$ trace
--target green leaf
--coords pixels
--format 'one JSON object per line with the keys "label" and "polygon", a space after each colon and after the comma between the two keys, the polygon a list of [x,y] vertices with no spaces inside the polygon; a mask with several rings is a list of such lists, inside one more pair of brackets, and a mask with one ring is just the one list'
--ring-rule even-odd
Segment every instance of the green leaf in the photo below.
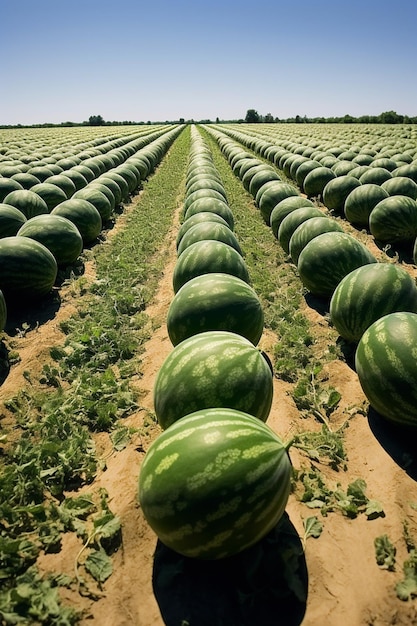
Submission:
{"label": "green leaf", "polygon": [[106,553],[103,549],[98,549],[90,552],[84,564],[86,569],[93,577],[97,582],[102,583],[106,581],[110,576],[112,574],[113,568],[111,559]]}
{"label": "green leaf", "polygon": [[365,513],[369,521],[377,518],[380,517],[385,517],[385,513],[383,509],[382,505],[379,501],[373,500],[369,500],[366,506]]}
{"label": "green leaf", "polygon": [[120,518],[116,516],[110,512],[106,512],[103,516],[99,518],[94,520],[95,535],[99,541],[101,537],[102,538],[111,538],[116,536],[119,532],[121,527],[121,523]]}
{"label": "green leaf", "polygon": [[396,584],[396,589],[397,597],[403,601],[407,601],[417,596],[417,579],[413,578],[407,578],[400,582]]}
{"label": "green leaf", "polygon": [[365,493],[367,485],[364,479],[358,478],[348,486],[347,490],[347,494],[354,503],[358,506],[365,505],[368,503],[368,499]]}
{"label": "green leaf", "polygon": [[323,529],[323,525],[316,516],[312,516],[303,520],[304,532],[304,539],[306,540],[308,537],[319,538],[321,534]]}
{"label": "green leaf", "polygon": [[390,571],[394,571],[396,559],[395,560],[396,553],[396,549],[386,534],[375,538],[374,542],[375,554],[377,563],[382,569],[386,569]]}
{"label": "green leaf", "polygon": [[110,436],[111,442],[112,440],[113,447],[117,452],[125,448],[129,443],[131,439],[131,433],[129,427],[122,426],[113,431]]}

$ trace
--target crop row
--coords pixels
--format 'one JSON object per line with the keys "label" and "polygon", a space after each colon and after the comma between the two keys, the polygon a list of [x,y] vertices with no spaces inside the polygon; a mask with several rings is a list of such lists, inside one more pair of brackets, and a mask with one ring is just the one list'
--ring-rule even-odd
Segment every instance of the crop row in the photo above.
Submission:
{"label": "crop row", "polygon": [[[265,222],[269,223],[282,247],[292,258],[303,286],[315,296],[327,299],[331,322],[343,338],[355,344],[357,371],[362,388],[371,405],[384,417],[398,425],[415,426],[417,420],[415,386],[417,371],[413,357],[415,343],[417,339],[417,286],[407,271],[399,265],[391,262],[379,262],[363,243],[341,229],[333,218],[325,215],[293,187],[282,181],[272,168],[249,154],[245,154],[234,139],[226,139],[219,133],[212,130],[234,171],[252,194]],[[324,184],[320,193],[326,198],[326,189],[342,176]],[[304,191],[310,175],[321,169],[312,169],[304,182]],[[414,203],[417,220],[417,204],[410,197],[398,196]],[[396,207],[401,222],[401,213]]]}
{"label": "crop row", "polygon": [[94,146],[76,146],[72,157],[66,152],[40,160],[34,155],[29,163],[22,155],[19,164],[12,157],[17,155],[6,151],[1,162],[0,193],[0,288],[2,295],[2,329],[6,325],[7,307],[18,309],[23,303],[43,297],[50,293],[62,273],[76,263],[83,249],[95,243],[103,228],[111,226],[111,221],[124,202],[139,190],[142,182],[152,173],[182,128],[161,129],[143,136],[130,136],[109,140]]}

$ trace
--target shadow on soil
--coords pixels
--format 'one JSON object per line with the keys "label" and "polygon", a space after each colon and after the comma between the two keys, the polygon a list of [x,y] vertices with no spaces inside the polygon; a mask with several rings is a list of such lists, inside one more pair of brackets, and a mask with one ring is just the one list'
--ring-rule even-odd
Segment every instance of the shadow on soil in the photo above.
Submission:
{"label": "shadow on soil", "polygon": [[184,557],[171,550],[158,541],[154,557],[153,576],[153,590],[166,626],[300,626],[305,615],[308,586],[308,573],[301,541],[287,514],[285,513],[278,525],[261,541],[238,555],[217,561],[201,561]]}
{"label": "shadow on soil", "polygon": [[330,297],[324,297],[316,296],[309,292],[305,296],[305,300],[308,306],[313,309],[317,311],[320,315],[325,316],[329,313],[330,303]]}
{"label": "shadow on soil", "polygon": [[414,430],[391,423],[379,415],[374,409],[370,408],[368,412],[368,423],[373,434],[381,445],[399,467],[401,467],[413,480],[417,481],[417,458],[416,437],[415,428]]}

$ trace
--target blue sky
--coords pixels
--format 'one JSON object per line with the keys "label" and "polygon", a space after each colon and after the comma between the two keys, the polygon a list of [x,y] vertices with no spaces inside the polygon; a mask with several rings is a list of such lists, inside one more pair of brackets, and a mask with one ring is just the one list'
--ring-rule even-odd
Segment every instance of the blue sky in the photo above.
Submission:
{"label": "blue sky", "polygon": [[0,48],[2,91],[0,98],[0,124],[26,124],[86,120],[91,115],[102,115],[105,120],[162,121],[180,119],[242,119],[249,108],[281,118],[304,116],[376,115],[391,110],[410,116],[417,116],[417,1],[401,0],[389,4],[374,0],[340,2],[327,0],[223,1],[113,0],[0,0]]}

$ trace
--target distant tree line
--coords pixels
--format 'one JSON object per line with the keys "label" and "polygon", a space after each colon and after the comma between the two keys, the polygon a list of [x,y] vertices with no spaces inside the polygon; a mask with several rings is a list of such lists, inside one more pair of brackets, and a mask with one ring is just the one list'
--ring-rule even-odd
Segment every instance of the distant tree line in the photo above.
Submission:
{"label": "distant tree line", "polygon": [[355,123],[360,124],[417,124],[417,116],[412,117],[405,115],[401,115],[393,111],[386,111],[377,116],[367,115],[356,117],[347,114],[340,117],[310,117],[297,115],[289,118],[282,118],[274,117],[270,112],[265,115],[261,115],[254,109],[248,109],[244,120],[240,120],[240,122],[253,123],[342,123],[351,124]]}
{"label": "distant tree line", "polygon": [[[340,117],[311,117],[296,115],[294,117],[282,118],[275,117],[270,113],[263,115],[259,114],[255,109],[248,109],[245,118],[235,119],[225,119],[215,118],[215,123],[224,123],[230,124],[239,123],[283,123],[316,124],[330,123],[359,124],[417,124],[417,116],[400,115],[394,111],[386,111],[377,116],[371,115],[367,115],[356,117],[347,114]],[[100,115],[91,115],[88,119],[82,122],[67,121],[58,123],[20,124],[8,125],[4,124],[0,124],[0,128],[20,128],[33,127],[37,128],[87,126],[116,126],[135,125],[192,124],[196,123],[205,124],[209,124],[214,123],[211,119],[203,119],[199,120],[179,118],[175,120],[155,121],[134,121],[130,120],[118,121],[107,121]]]}

